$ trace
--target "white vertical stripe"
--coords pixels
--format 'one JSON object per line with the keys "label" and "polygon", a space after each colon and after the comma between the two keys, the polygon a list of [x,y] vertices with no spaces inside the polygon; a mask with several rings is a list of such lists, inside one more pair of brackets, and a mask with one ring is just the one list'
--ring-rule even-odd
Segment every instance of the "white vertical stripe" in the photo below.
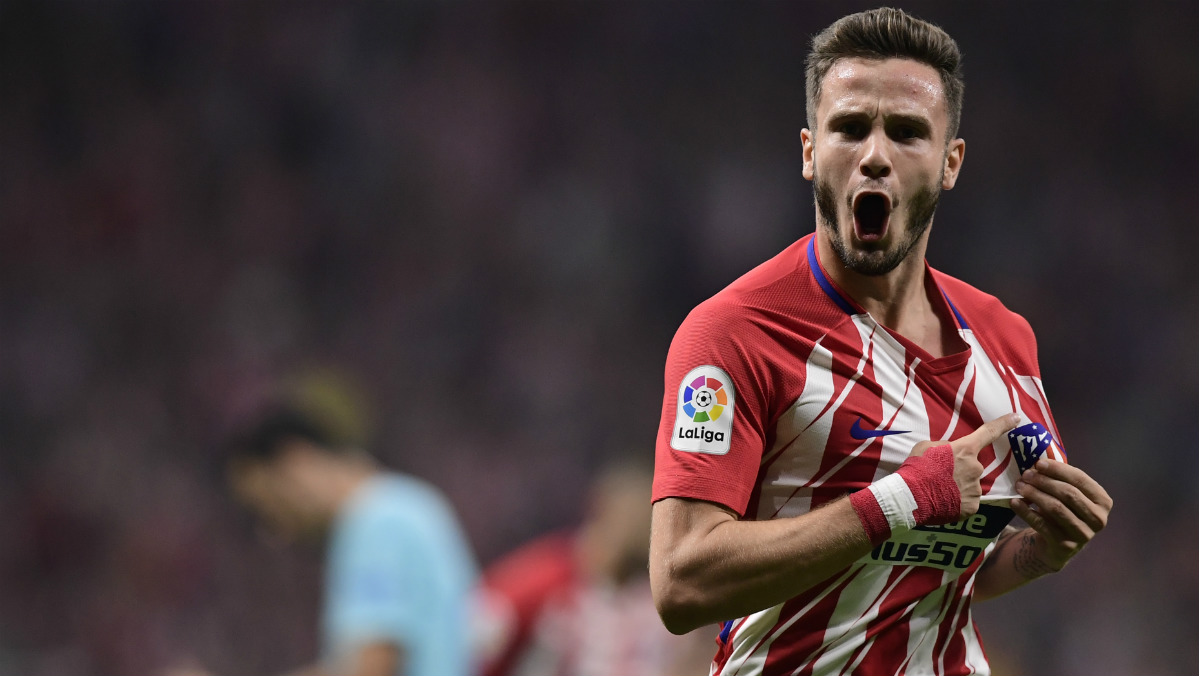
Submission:
{"label": "white vertical stripe", "polygon": [[[974,572],[963,584],[954,618],[951,623],[951,628],[956,624],[963,613],[967,615],[965,627],[973,628],[970,619],[970,611],[969,600],[973,591],[975,579]],[[938,656],[938,674],[946,673],[945,655],[953,639],[951,634],[943,644]],[[984,557],[988,555],[994,547],[994,544],[990,544],[985,548]],[[964,634],[964,640],[968,646],[975,640],[973,636],[969,638]]]}
{"label": "white vertical stripe", "polygon": [[[975,366],[976,382],[973,394],[973,401],[983,421],[987,422],[1008,413],[1017,412],[1027,419],[1022,410],[1017,392],[1006,383],[1003,374],[1007,371],[1002,365],[992,362],[983,347],[971,332],[964,332],[964,337],[972,347],[971,361]],[[996,478],[990,489],[983,497],[990,500],[998,500],[1016,497],[1015,485],[1018,475],[1015,463],[1011,463],[1002,475]],[[984,476],[989,475],[1008,459],[1011,453],[1006,436],[1002,437],[993,444],[995,459],[984,468]]]}
{"label": "white vertical stripe", "polygon": [[891,435],[883,437],[880,461],[875,474],[876,479],[891,473],[908,457],[916,441],[928,439],[928,417],[920,387],[915,381],[916,368],[921,362],[915,357],[905,370],[907,354],[903,346],[884,329],[880,327],[871,318],[869,326],[873,328],[875,345],[873,363],[875,380],[881,388],[882,402],[882,423],[891,422],[890,429],[908,431],[903,435]]}
{"label": "white vertical stripe", "polygon": [[731,638],[734,648],[720,675],[725,676],[747,676],[761,673],[771,646],[776,639],[785,632],[849,577],[856,574],[863,566],[850,566],[838,579],[831,579],[824,583],[824,589],[801,609],[797,611],[772,633],[767,634],[778,622],[783,604],[749,615]]}
{"label": "white vertical stripe", "polygon": [[[871,650],[876,639],[873,636],[861,649],[854,661],[844,666],[838,673],[839,676],[846,674],[853,674],[854,672],[866,657]],[[801,670],[799,669],[793,672],[793,676]]]}
{"label": "white vertical stripe", "polygon": [[[829,404],[836,396],[839,402],[844,400],[862,372],[865,356],[860,361],[860,367],[844,386],[840,393],[834,393],[833,354],[818,341],[811,352],[806,363],[804,387],[800,396],[778,421],[776,427],[776,444],[764,457],[771,458],[788,453],[793,448],[804,449],[808,452],[793,453],[774,462],[768,472],[768,476],[778,478],[785,474],[788,480],[801,485],[819,469],[822,452],[827,445],[832,423],[832,413],[838,406]],[[817,415],[829,405],[824,415]]]}
{"label": "white vertical stripe", "polygon": [[[1040,402],[1048,411],[1049,403],[1043,385],[1042,378],[1035,376],[1030,376],[1040,395]],[[1048,413],[1045,422],[1046,426],[1050,429],[1055,439],[1061,444],[1062,443],[1057,429]]]}
{"label": "white vertical stripe", "polygon": [[972,348],[971,360],[975,367],[976,381],[972,400],[983,421],[986,422],[1014,411],[1014,400],[1019,413],[1019,399],[1010,400],[1009,389],[1002,376],[1003,367],[992,362],[988,354],[971,332],[965,332],[964,337]]}
{"label": "white vertical stripe", "polygon": [[[1032,376],[1018,375],[1012,367],[1009,367],[1009,371],[1022,390],[1032,398],[1037,404],[1042,415],[1042,419],[1048,427],[1053,428],[1053,426],[1050,422],[1050,417],[1048,405],[1040,388]],[[1053,435],[1057,438],[1057,430],[1051,429]]]}
{"label": "white vertical stripe", "polygon": [[915,380],[917,367],[920,363],[920,359],[913,359],[907,375],[908,390],[891,426],[892,429],[905,430],[908,434],[888,436],[882,439],[883,445],[879,464],[874,475],[876,479],[894,471],[902,462],[908,458],[916,442],[930,439],[928,415],[924,400],[924,394]]}
{"label": "white vertical stripe", "polygon": [[[976,676],[990,676],[990,667],[976,632],[969,603],[966,610],[966,621],[961,631],[962,637],[965,643],[964,665]],[[971,594],[976,580],[976,575],[973,574],[964,589],[964,595]],[[993,541],[985,550],[985,556],[991,554],[997,545]]]}
{"label": "white vertical stripe", "polygon": [[832,428],[833,415],[849,395],[864,371],[867,361],[870,342],[864,338],[856,370],[835,397],[832,352],[822,344],[824,337],[814,345],[806,362],[805,381],[801,395],[780,418],[776,426],[776,443],[764,457],[770,464],[762,480],[760,501],[755,512],[760,519],[789,516],[808,512],[811,504],[811,489],[803,488],[819,470]]}
{"label": "white vertical stripe", "polygon": [[915,603],[909,623],[909,631],[906,658],[896,671],[897,675],[902,673],[917,674],[934,674],[934,665],[933,653],[935,648],[937,629],[949,609],[946,597],[951,591],[948,582],[949,574],[944,573],[941,586]]}
{"label": "white vertical stripe", "polygon": [[733,648],[730,656],[721,670],[712,676],[733,676],[761,674],[764,664],[767,650],[774,637],[762,640],[764,646],[761,656],[757,656],[755,648],[759,646],[759,642],[777,622],[783,603],[749,615],[729,638]]}
{"label": "white vertical stripe", "polygon": [[[893,435],[882,438],[881,462],[875,473],[877,479],[892,472],[911,452],[913,438],[925,439],[928,427],[927,417],[922,396],[913,380],[918,360],[914,360],[908,372],[904,372],[905,350],[868,315],[856,315],[853,320],[863,340],[871,345],[871,362],[874,372],[874,380],[881,388],[882,421],[888,421],[897,418],[892,427],[920,433],[916,438],[909,435]],[[818,487],[856,458],[879,438],[869,438],[810,484],[812,488]],[[897,410],[906,413],[902,423],[897,415]],[[896,439],[895,436],[905,436],[909,439]]]}
{"label": "white vertical stripe", "polygon": [[[867,566],[865,573],[871,574],[871,586],[860,588],[858,579],[855,585],[844,592],[826,629],[822,645],[825,650],[813,665],[813,675],[836,674],[844,671],[851,656],[864,637],[866,627],[878,617],[882,605],[899,584],[914,568],[908,567],[883,589],[883,585],[894,568],[890,566]],[[861,603],[872,598],[876,599],[864,612],[861,608]]]}

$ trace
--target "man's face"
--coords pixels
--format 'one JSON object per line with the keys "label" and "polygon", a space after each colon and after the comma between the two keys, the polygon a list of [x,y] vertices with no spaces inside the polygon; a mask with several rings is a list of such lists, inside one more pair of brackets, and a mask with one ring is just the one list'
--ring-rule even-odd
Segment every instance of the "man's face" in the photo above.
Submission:
{"label": "man's face", "polygon": [[871,60],[849,57],[836,62],[825,77],[817,107],[815,130],[803,130],[805,177],[813,181],[819,227],[845,266],[863,275],[885,275],[902,262],[919,242],[922,254],[925,233],[933,217],[941,189],[953,188],[966,147],[960,138],[946,143],[948,116],[944,92],[936,69],[908,59]]}
{"label": "man's face", "polygon": [[304,470],[296,466],[303,461],[286,452],[271,461],[246,461],[237,463],[230,468],[229,477],[235,497],[258,515],[272,531],[289,539],[304,538],[319,531],[322,517],[297,474]]}

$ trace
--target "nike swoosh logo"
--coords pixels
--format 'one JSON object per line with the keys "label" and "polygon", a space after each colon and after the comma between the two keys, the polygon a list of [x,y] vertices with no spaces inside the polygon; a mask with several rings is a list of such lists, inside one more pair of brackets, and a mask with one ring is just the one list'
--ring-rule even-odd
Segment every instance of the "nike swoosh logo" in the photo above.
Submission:
{"label": "nike swoosh logo", "polygon": [[883,430],[865,429],[861,427],[861,416],[853,424],[850,431],[851,437],[857,440],[861,440],[898,434],[904,434],[911,431],[897,430]]}

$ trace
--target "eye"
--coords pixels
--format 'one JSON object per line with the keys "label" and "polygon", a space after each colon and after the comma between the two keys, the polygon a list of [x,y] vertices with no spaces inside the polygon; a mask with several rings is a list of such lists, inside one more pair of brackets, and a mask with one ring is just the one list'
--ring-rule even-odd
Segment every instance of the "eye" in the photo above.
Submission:
{"label": "eye", "polygon": [[891,136],[896,139],[906,141],[924,138],[925,136],[924,130],[916,126],[905,124],[894,127],[890,132]]}
{"label": "eye", "polygon": [[837,132],[844,135],[857,138],[863,136],[865,129],[864,125],[862,123],[854,121],[847,121],[840,124],[835,128]]}

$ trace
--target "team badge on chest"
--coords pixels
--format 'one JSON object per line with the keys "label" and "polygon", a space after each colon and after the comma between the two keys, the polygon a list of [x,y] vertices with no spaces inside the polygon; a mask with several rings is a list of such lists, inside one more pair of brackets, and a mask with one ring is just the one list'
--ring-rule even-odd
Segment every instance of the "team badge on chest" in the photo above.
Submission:
{"label": "team badge on chest", "polygon": [[690,371],[681,382],[678,395],[676,418],[670,446],[679,451],[724,455],[730,451],[735,403],[735,394],[732,381],[726,372],[716,366],[700,366]]}

